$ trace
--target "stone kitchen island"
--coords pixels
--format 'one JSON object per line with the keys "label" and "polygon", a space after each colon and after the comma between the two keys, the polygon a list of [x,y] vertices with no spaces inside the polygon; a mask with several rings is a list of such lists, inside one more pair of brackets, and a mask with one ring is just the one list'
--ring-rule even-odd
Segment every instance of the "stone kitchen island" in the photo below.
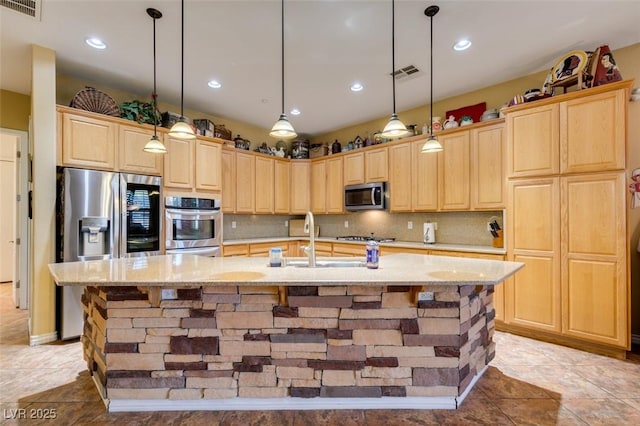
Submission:
{"label": "stone kitchen island", "polygon": [[269,267],[267,258],[232,257],[222,258],[176,255],[53,264],[48,265],[57,285],[84,286],[85,323],[82,339],[84,358],[109,411],[196,410],[259,410],[369,408],[456,409],[495,355],[493,288],[522,267],[522,263],[411,254],[397,254],[381,257],[379,270],[356,267]]}

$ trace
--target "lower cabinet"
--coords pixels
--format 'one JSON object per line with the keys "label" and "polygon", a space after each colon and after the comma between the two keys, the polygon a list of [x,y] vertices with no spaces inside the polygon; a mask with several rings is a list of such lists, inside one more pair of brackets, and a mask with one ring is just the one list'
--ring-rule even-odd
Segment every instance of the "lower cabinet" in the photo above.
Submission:
{"label": "lower cabinet", "polygon": [[626,237],[625,172],[582,174],[533,179],[514,179],[509,182],[509,205],[507,212],[508,260],[526,263],[525,267],[508,280],[505,290],[505,329],[524,330],[535,336],[556,336],[556,340],[587,349],[595,347],[595,351],[624,353],[630,344],[629,315],[629,291]]}

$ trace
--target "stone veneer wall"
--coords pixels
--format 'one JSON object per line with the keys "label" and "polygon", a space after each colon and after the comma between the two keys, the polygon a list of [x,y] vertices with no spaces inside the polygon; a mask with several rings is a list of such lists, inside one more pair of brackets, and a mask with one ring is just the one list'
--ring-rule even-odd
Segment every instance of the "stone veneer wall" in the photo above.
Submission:
{"label": "stone veneer wall", "polygon": [[433,301],[420,301],[417,307],[411,305],[409,287],[377,286],[289,287],[288,306],[279,306],[277,287],[233,286],[211,286],[176,290],[174,299],[162,300],[159,307],[152,307],[145,293],[134,287],[88,287],[83,298],[87,319],[82,340],[88,368],[95,377],[103,397],[110,399],[164,399],[181,400],[246,397],[304,397],[460,396],[495,354],[492,338],[494,329],[493,287],[457,286],[430,286],[435,296]]}

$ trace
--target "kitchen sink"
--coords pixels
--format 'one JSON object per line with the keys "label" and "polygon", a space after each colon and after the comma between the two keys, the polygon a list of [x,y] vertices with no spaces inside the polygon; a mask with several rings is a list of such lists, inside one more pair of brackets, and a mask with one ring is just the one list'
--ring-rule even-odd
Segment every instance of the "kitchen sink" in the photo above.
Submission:
{"label": "kitchen sink", "polygon": [[[362,259],[316,259],[316,267],[321,268],[334,268],[357,267],[366,267],[366,261]],[[301,267],[309,267],[309,263],[308,259],[304,258],[293,258],[286,259],[285,257],[284,266]]]}

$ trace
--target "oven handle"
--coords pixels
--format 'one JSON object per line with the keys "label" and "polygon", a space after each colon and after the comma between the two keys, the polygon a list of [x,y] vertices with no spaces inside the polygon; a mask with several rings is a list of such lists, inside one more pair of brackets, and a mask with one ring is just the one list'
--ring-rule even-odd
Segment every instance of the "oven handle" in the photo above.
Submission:
{"label": "oven handle", "polygon": [[217,217],[221,216],[219,211],[213,212],[209,211],[180,209],[181,210],[171,209],[166,209],[166,215],[173,218],[181,216],[196,217],[206,220],[219,218]]}

